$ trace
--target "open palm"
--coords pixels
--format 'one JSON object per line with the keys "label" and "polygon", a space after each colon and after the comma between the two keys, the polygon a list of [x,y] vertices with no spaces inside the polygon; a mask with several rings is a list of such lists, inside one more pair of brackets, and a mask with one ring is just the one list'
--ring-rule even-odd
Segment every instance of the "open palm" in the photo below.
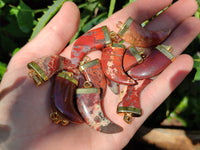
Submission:
{"label": "open palm", "polygon": [[[187,55],[179,55],[200,32],[200,21],[192,16],[195,12],[197,8],[196,0],[180,0],[171,6],[163,13],[157,17],[145,27],[153,31],[171,29],[172,33],[163,44],[170,45],[174,48],[173,54],[178,58],[150,84],[143,91],[141,97],[141,106],[143,110],[143,114],[140,118],[136,118],[131,125],[126,124],[120,116],[116,114],[116,109],[118,101],[118,96],[114,95],[108,88],[106,95],[104,104],[105,108],[105,112],[110,119],[124,128],[123,132],[115,134],[105,134],[96,131],[85,124],[77,125],[73,124],[63,127],[58,125],[54,125],[49,118],[50,108],[51,80],[39,87],[36,87],[33,82],[28,76],[27,63],[37,58],[47,55],[59,54],[66,57],[70,58],[70,54],[72,45],[65,47],[77,30],[79,21],[79,12],[76,6],[71,2],[66,2],[57,14],[39,34],[31,41],[24,46],[11,60],[0,86],[0,148],[7,150],[24,150],[22,149],[31,150],[53,150],[57,149],[61,150],[68,149],[107,149],[112,150],[121,149],[126,145],[137,130],[145,120],[167,97],[192,69],[193,61],[191,57]],[[150,18],[162,9],[168,6],[173,1],[169,0],[158,1],[156,0],[139,0],[129,5],[112,16],[97,26],[107,25],[110,30],[118,31],[116,24],[119,20],[123,22],[130,16],[140,23]],[[100,52],[94,52],[90,57],[96,57],[100,56]]]}

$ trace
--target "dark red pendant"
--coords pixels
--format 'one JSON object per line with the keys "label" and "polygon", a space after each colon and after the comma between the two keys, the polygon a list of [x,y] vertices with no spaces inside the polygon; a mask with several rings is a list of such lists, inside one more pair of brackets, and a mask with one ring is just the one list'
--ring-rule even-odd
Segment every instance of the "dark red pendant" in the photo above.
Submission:
{"label": "dark red pendant", "polygon": [[69,73],[70,72],[60,72],[55,78],[55,79],[52,90],[52,102],[55,107],[62,115],[66,117],[66,119],[73,123],[79,123],[77,124],[83,123],[83,121],[78,112],[76,108],[74,103],[75,97],[76,96],[75,93],[78,83],[78,81],[72,77]]}
{"label": "dark red pendant", "polygon": [[155,48],[153,49],[151,54],[145,59],[143,63],[140,64],[135,66],[128,71],[128,75],[135,79],[141,79],[150,78],[155,76],[162,72],[175,58],[172,54],[165,49],[166,48],[161,47],[160,50]]}
{"label": "dark red pendant", "polygon": [[71,57],[72,65],[73,63],[76,68],[78,66],[80,62],[86,54],[90,52],[95,50],[99,50],[103,49],[106,45],[111,43],[110,35],[109,34],[108,30],[106,26],[104,26],[99,28],[91,30],[87,32],[76,40],[73,46],[71,54]]}
{"label": "dark red pendant", "polygon": [[113,81],[121,84],[130,85],[134,85],[136,83],[135,80],[131,79],[124,71],[122,65],[123,57],[125,50],[124,46],[121,44],[115,44],[111,47],[107,47],[103,49],[101,60],[102,66],[103,71],[107,78],[108,78]]}
{"label": "dark red pendant", "polygon": [[143,28],[130,17],[129,17],[122,27],[118,34],[119,34],[120,37],[127,42],[135,46],[142,47],[149,47],[160,44],[160,43],[164,41],[170,33],[171,32],[170,30],[164,31],[150,31],[144,28]]}
{"label": "dark red pendant", "polygon": [[104,114],[101,106],[100,89],[98,88],[78,88],[76,92],[77,94],[77,103],[78,109],[85,121],[89,126],[97,130],[98,131],[105,133],[115,133],[120,132],[124,129],[123,128],[117,125],[108,119]]}
{"label": "dark red pendant", "polygon": [[122,113],[124,114],[124,118],[125,122],[130,123],[131,123],[132,119],[132,117],[138,117],[142,115],[142,110],[140,104],[140,94],[143,89],[151,82],[151,79],[146,79],[138,81],[138,84],[134,86],[126,86],[126,89],[122,92],[125,94],[121,97],[121,101],[118,105],[117,111],[118,113]]}

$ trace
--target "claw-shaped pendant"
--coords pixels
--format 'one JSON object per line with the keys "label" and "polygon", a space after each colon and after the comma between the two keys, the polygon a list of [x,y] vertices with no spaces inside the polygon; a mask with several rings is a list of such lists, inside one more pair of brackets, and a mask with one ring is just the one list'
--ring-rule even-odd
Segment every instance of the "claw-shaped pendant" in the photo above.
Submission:
{"label": "claw-shaped pendant", "polygon": [[106,45],[111,44],[111,41],[108,29],[106,26],[102,26],[104,27],[97,28],[87,32],[76,40],[73,46],[71,54],[71,57],[72,65],[73,63],[76,68],[78,66],[80,62],[86,54],[90,52],[95,50],[99,50],[103,49]]}
{"label": "claw-shaped pendant", "polygon": [[46,81],[50,78],[55,74],[60,71],[65,70],[72,72],[77,75],[80,74],[79,70],[74,68],[70,60],[64,57],[56,55],[51,55],[53,56],[46,56],[35,60],[27,64],[29,70],[30,70],[29,74],[34,80],[37,86],[38,85],[39,85]]}
{"label": "claw-shaped pendant", "polygon": [[121,102],[118,104],[117,113],[123,113],[124,117],[124,121],[128,123],[131,123],[132,121],[132,117],[138,117],[142,115],[142,110],[140,104],[140,99],[139,99],[141,91],[151,82],[151,79],[146,79],[138,81],[138,84],[134,86],[126,86],[121,97]]}
{"label": "claw-shaped pendant", "polygon": [[63,71],[59,73],[58,74],[55,78],[53,85],[52,92],[52,104],[57,110],[57,112],[61,113],[67,120],[73,123],[77,123],[78,124],[83,123],[83,120],[78,112],[77,108],[75,107],[74,100],[76,90],[78,83],[77,79],[73,78],[73,74],[70,72]]}
{"label": "claw-shaped pendant", "polygon": [[126,72],[128,70],[137,64],[139,64],[143,62],[143,57],[145,56],[141,56],[144,54],[141,54],[137,51],[135,47],[132,46],[128,48],[125,53],[123,59],[123,67]]}
{"label": "claw-shaped pendant", "polygon": [[88,61],[84,62],[84,59],[83,62],[82,60],[83,64],[81,63],[80,67],[79,65],[79,70],[83,73],[87,81],[89,81],[93,86],[101,89],[102,93],[101,97],[104,97],[105,96],[106,88],[107,88],[106,79],[101,67],[100,60],[98,59],[94,59],[96,60]]}
{"label": "claw-shaped pendant", "polygon": [[144,28],[143,28],[138,24],[130,17],[129,17],[125,23],[122,26],[118,34],[119,34],[120,37],[127,42],[135,46],[142,47],[149,47],[160,44],[161,42],[165,40],[170,33],[171,32],[170,30],[164,31],[150,31]]}
{"label": "claw-shaped pendant", "polygon": [[127,85],[132,85],[136,84],[135,80],[132,79],[125,73],[123,69],[122,64],[123,57],[125,50],[124,46],[121,44],[113,44],[112,47],[107,47],[103,49],[101,60],[102,66],[102,68],[106,77],[115,82]]}
{"label": "claw-shaped pendant", "polygon": [[149,78],[153,77],[157,75],[161,72],[173,61],[174,61],[175,57],[170,53],[172,49],[172,47],[170,46],[162,45],[158,45],[157,47],[153,49],[151,54],[144,60],[144,62],[140,64],[135,66],[128,71],[128,75],[135,79],[142,79]]}
{"label": "claw-shaped pendant", "polygon": [[117,133],[122,131],[123,129],[123,128],[109,120],[104,114],[101,106],[100,89],[98,88],[94,88],[90,87],[92,88],[79,88],[76,90],[77,98],[77,103],[78,109],[85,121],[89,126],[97,130],[98,131],[105,133]]}

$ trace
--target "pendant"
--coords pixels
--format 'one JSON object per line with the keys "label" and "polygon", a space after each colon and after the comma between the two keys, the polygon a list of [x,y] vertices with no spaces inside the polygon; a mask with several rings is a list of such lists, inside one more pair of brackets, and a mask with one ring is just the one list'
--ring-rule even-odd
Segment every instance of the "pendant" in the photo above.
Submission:
{"label": "pendant", "polygon": [[78,124],[83,123],[83,120],[78,111],[74,103],[75,99],[75,94],[78,83],[77,79],[73,78],[73,74],[70,72],[63,71],[59,73],[58,74],[55,78],[53,85],[52,92],[52,103],[53,107],[55,107],[58,113],[62,114],[68,121]]}
{"label": "pendant", "polygon": [[60,71],[65,70],[72,72],[77,75],[80,74],[79,70],[73,67],[70,60],[64,57],[56,55],[51,55],[53,56],[47,56],[40,58],[37,59],[31,62],[27,65],[30,72],[29,71],[29,76],[34,80],[37,86],[38,86],[45,82],[55,74]]}
{"label": "pendant", "polygon": [[102,27],[95,29],[91,30],[87,32],[76,40],[73,46],[71,54],[71,58],[72,64],[76,67],[78,67],[79,64],[87,53],[97,50],[102,50],[106,45],[111,44],[111,41],[109,32],[107,27],[106,26],[102,26]]}
{"label": "pendant", "polygon": [[143,55],[143,51],[141,54],[137,51],[135,47],[132,46],[130,47],[127,49],[126,49],[123,59],[123,67],[125,71],[126,71],[138,64],[141,64],[143,62],[143,58],[146,56]]}
{"label": "pendant", "polygon": [[[120,29],[119,33],[118,33],[121,38],[127,42],[133,45],[133,46],[144,47],[149,47],[160,44],[162,42],[167,38],[171,31],[170,30],[164,31],[151,31],[144,28],[143,28],[130,17],[129,17],[125,23],[122,26],[121,25],[117,25],[117,26],[121,26],[121,29]],[[120,24],[122,24],[121,22]]]}
{"label": "pendant", "polygon": [[121,44],[113,44],[112,47],[107,47],[103,49],[101,60],[102,66],[103,71],[107,78],[108,78],[113,81],[121,84],[130,85],[134,85],[136,83],[135,80],[131,79],[124,71],[122,65],[123,56],[125,51],[125,49],[123,45]]}
{"label": "pendant", "polygon": [[80,66],[79,65],[79,70],[82,72],[85,77],[87,81],[89,81],[94,87],[101,88],[99,89],[103,92],[101,92],[101,97],[104,97],[105,95],[106,90],[107,86],[106,79],[101,67],[100,60],[98,59],[94,59],[96,60],[89,61],[89,60],[85,62],[84,59],[82,62]]}
{"label": "pendant", "polygon": [[151,78],[157,75],[165,69],[175,58],[170,52],[172,50],[171,46],[161,45],[158,46],[152,50],[152,53],[145,59],[143,63],[140,64],[135,66],[128,71],[128,75],[135,79],[142,79]]}
{"label": "pendant", "polygon": [[98,131],[105,133],[110,133],[108,134],[122,132],[123,128],[109,120],[104,114],[101,105],[100,90],[99,88],[91,87],[89,88],[79,88],[76,90],[77,98],[77,103],[78,109],[85,121],[89,126]]}
{"label": "pendant", "polygon": [[118,104],[117,113],[123,113],[124,117],[124,121],[128,123],[131,123],[132,121],[132,117],[140,117],[142,114],[142,110],[140,104],[140,94],[145,87],[151,82],[151,79],[146,79],[138,81],[138,84],[134,86],[130,85],[125,87],[124,91],[122,93],[124,94],[120,96],[121,102]]}

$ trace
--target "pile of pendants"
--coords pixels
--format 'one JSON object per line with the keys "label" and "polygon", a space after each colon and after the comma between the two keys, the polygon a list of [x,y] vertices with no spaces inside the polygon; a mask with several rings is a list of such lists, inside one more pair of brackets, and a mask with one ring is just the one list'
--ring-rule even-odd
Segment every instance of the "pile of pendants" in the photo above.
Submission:
{"label": "pile of pendants", "polygon": [[[70,122],[76,124],[80,124],[84,122],[98,131],[105,133],[116,133],[122,131],[122,127],[116,124],[106,117],[102,107],[102,102],[105,96],[107,85],[116,94],[123,93],[119,96],[120,100],[116,112],[124,115],[124,122],[131,123],[133,117],[138,117],[142,115],[142,111],[139,98],[141,92],[152,80],[152,78],[156,76],[166,68],[175,58],[171,53],[172,47],[163,44],[159,45],[162,42],[167,38],[171,31],[150,31],[143,28],[131,18],[128,18],[124,24],[120,22],[117,25],[120,29],[118,33],[111,31],[105,26],[91,30],[87,32],[76,40],[71,51],[71,60],[61,56],[56,55],[43,57],[28,63],[29,72],[29,76],[34,79],[36,85],[40,85],[53,77],[53,82],[51,100],[52,111],[50,117],[54,123],[59,124],[66,125]],[[97,59],[91,60],[87,55],[90,51],[101,50],[102,54],[101,60]],[[119,84],[125,85],[122,91],[120,88]]]}

